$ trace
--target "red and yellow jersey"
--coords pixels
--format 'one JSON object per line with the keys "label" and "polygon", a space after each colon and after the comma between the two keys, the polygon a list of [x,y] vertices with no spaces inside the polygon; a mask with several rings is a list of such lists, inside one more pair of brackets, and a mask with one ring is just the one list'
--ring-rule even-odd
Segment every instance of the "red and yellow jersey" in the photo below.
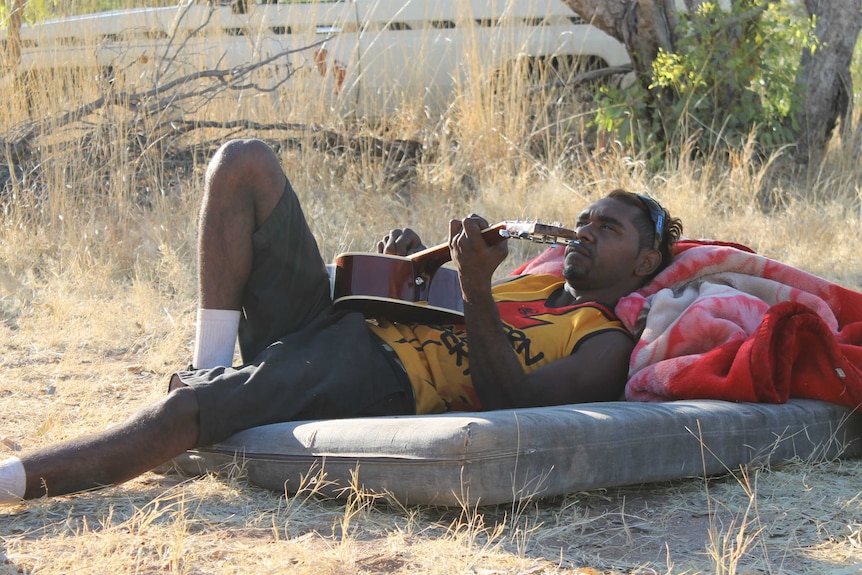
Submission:
{"label": "red and yellow jersey", "polygon": [[[564,280],[552,275],[528,275],[493,287],[493,293],[506,333],[525,371],[529,372],[573,353],[581,342],[592,335],[609,330],[626,331],[621,323],[607,307],[597,303],[588,303],[562,307],[546,307],[547,299],[564,285]],[[438,413],[449,411],[478,411],[481,406],[470,377],[468,337],[463,325],[396,324],[380,319],[376,324],[370,324],[371,330],[394,350],[405,367],[414,389],[417,414]]]}

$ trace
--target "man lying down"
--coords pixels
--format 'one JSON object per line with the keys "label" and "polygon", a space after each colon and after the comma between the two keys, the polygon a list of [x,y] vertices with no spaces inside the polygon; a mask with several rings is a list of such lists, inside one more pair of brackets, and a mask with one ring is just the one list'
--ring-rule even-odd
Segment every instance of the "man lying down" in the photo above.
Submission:
{"label": "man lying down", "polygon": [[[639,289],[670,263],[673,246],[682,233],[682,224],[650,197],[617,190],[585,208],[576,221],[575,238],[566,246],[561,275],[530,274],[492,285],[492,276],[507,254],[506,242],[486,242],[481,232],[489,223],[476,215],[450,222],[448,245],[464,297],[464,325],[433,325],[366,320],[361,313],[333,308],[327,271],[294,192],[273,151],[259,140],[235,140],[222,145],[208,165],[200,221],[199,258],[199,308],[193,368],[172,375],[169,394],[116,427],[0,462],[0,502],[66,494],[121,483],[153,468],[194,447],[216,443],[244,429],[270,423],[314,419],[488,410],[614,400],[621,398],[635,341],[613,311],[619,299]],[[423,248],[414,231],[393,229],[378,245],[379,252],[403,256]],[[243,365],[230,368],[238,336]]]}

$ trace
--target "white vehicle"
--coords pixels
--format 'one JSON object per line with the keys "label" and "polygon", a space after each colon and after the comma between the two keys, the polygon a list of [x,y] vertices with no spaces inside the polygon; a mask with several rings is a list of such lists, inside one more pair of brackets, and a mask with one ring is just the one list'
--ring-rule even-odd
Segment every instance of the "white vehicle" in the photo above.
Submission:
{"label": "white vehicle", "polygon": [[[427,114],[438,114],[451,104],[458,88],[479,74],[491,79],[494,72],[510,69],[517,63],[557,70],[574,70],[581,66],[625,66],[630,60],[622,44],[582,20],[560,0],[310,0],[186,1],[177,6],[120,10],[47,21],[22,28],[19,74],[79,69],[121,79],[126,90],[130,86],[150,87],[194,70],[227,69],[276,57],[257,73],[255,82],[284,91],[300,85],[303,98],[316,99],[346,115],[370,117],[391,113],[408,104],[421,106]],[[6,42],[7,30],[1,30],[0,40]]]}

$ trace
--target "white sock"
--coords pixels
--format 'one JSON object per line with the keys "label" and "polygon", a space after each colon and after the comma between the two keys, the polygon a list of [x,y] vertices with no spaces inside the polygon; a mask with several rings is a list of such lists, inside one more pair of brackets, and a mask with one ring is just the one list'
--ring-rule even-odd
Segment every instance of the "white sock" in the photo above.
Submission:
{"label": "white sock", "polygon": [[232,366],[234,354],[241,311],[235,310],[198,309],[193,363],[193,367],[203,369],[220,366]]}
{"label": "white sock", "polygon": [[0,504],[16,503],[21,501],[24,496],[26,488],[26,477],[24,468],[20,459],[16,457],[10,457],[3,461],[0,461]]}

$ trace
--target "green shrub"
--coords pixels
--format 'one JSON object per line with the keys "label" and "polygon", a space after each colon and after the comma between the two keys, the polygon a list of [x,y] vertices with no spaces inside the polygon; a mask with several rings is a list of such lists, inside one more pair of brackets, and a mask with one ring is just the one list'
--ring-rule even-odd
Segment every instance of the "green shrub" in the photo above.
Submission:
{"label": "green shrub", "polygon": [[732,11],[723,13],[716,3],[705,3],[693,14],[681,14],[676,45],[673,52],[661,51],[654,60],[649,78],[626,89],[604,88],[598,96],[600,110],[597,120],[599,127],[619,134],[621,139],[640,148],[657,146],[662,149],[670,145],[693,141],[702,153],[724,146],[735,147],[753,135],[764,149],[774,149],[792,141],[793,135],[789,118],[797,103],[795,96],[796,73],[803,47],[814,45],[813,22],[785,1],[765,3],[757,0],[742,0],[734,3]]}

